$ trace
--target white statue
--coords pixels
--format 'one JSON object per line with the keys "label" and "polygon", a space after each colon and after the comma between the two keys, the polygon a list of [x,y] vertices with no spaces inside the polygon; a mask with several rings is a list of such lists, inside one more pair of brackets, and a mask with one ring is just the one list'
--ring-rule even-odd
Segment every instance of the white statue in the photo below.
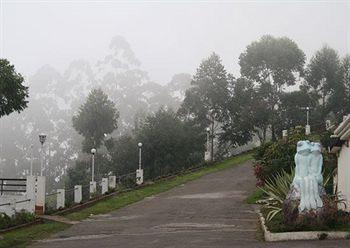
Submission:
{"label": "white statue", "polygon": [[315,205],[312,206],[313,209],[319,208],[323,207],[323,203],[320,197],[319,190],[319,185],[323,186],[321,185],[323,184],[322,167],[323,163],[322,150],[321,145],[318,143],[310,143],[312,144],[311,149],[310,159],[309,174],[311,190],[313,194],[313,198],[315,201]]}
{"label": "white statue", "polygon": [[299,212],[306,210],[310,210],[320,208],[324,205],[323,204],[320,196],[319,187],[323,185],[322,168],[323,160],[321,152],[321,145],[318,143],[312,143],[307,140],[303,141],[299,141],[297,144],[297,152],[295,155],[295,176],[292,184],[296,191],[299,199],[300,196]]}

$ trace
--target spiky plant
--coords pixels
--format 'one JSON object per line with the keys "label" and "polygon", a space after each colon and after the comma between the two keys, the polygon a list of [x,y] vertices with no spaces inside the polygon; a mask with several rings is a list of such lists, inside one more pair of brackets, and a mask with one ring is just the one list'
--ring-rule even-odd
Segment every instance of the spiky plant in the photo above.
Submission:
{"label": "spiky plant", "polygon": [[268,221],[272,220],[276,215],[282,211],[283,203],[290,189],[290,186],[294,177],[294,169],[291,173],[287,173],[287,172],[283,170],[277,173],[270,178],[265,181],[265,185],[259,188],[265,193],[264,198],[260,201],[268,211],[266,219]]}
{"label": "spiky plant", "polygon": [[[266,180],[265,185],[259,188],[264,192],[265,195],[262,200],[259,201],[259,203],[263,204],[266,209],[268,210],[266,220],[271,221],[276,215],[282,211],[283,203],[286,198],[293,180],[294,176],[294,169],[291,169],[291,174],[283,170],[277,173],[273,176]],[[339,203],[344,203],[344,201],[337,192],[333,198]],[[331,178],[331,174],[329,174],[322,183],[324,187],[329,183]]]}

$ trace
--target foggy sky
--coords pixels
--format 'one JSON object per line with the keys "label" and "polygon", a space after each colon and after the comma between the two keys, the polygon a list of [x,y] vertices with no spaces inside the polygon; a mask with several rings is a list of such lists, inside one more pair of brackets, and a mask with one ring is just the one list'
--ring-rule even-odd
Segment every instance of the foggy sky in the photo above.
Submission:
{"label": "foggy sky", "polygon": [[232,1],[169,1],[165,3],[160,1],[134,1],[130,3],[126,1],[30,1],[1,0],[0,32],[1,56],[9,59],[16,66],[17,70],[26,76],[30,76],[43,65],[49,64],[62,72],[72,60],[82,58],[93,62],[105,56],[111,39],[116,35],[122,35],[129,43],[142,64],[142,69],[148,71],[151,80],[163,84],[170,81],[173,74],[184,72],[193,74],[201,61],[213,51],[220,55],[227,70],[239,75],[238,57],[248,44],[265,34],[271,34],[275,36],[287,36],[297,42],[308,58],[324,44],[328,44],[342,55],[350,52],[350,1]]}

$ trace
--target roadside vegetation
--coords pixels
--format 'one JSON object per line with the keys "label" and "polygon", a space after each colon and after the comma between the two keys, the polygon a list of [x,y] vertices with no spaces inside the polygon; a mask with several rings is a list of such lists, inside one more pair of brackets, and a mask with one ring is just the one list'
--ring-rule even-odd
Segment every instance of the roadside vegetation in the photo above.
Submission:
{"label": "roadside vegetation", "polygon": [[340,194],[333,191],[333,171],[336,166],[336,157],[325,150],[323,152],[324,163],[323,166],[323,186],[326,192],[322,197],[324,206],[321,212],[317,213],[308,213],[301,215],[298,214],[298,202],[290,201],[286,201],[294,175],[294,158],[297,141],[307,139],[311,141],[315,141],[322,142],[324,147],[327,147],[329,133],[325,132],[318,135],[305,136],[305,130],[301,127],[297,127],[289,130],[288,135],[285,139],[281,139],[275,142],[269,142],[256,149],[254,155],[255,160],[254,165],[254,170],[257,181],[257,189],[245,200],[252,205],[257,203],[261,205],[261,212],[265,219],[265,224],[271,232],[304,231],[311,231],[350,230],[350,214],[338,207],[345,203]]}

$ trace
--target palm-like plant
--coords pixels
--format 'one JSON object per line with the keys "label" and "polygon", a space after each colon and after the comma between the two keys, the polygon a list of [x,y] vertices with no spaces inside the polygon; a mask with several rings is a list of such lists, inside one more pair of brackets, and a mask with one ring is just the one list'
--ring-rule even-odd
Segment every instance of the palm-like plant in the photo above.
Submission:
{"label": "palm-like plant", "polygon": [[[272,220],[276,215],[282,211],[283,203],[286,198],[293,180],[294,176],[294,169],[292,168],[290,173],[283,170],[277,173],[273,176],[271,178],[267,179],[264,186],[259,188],[264,192],[265,196],[258,202],[264,205],[268,212],[266,219],[268,221]],[[331,173],[323,180],[323,185],[324,187],[329,183],[331,178]],[[337,192],[334,197],[339,203],[343,203],[344,201]]]}
{"label": "palm-like plant", "polygon": [[294,169],[291,173],[287,173],[287,172],[283,170],[277,173],[273,176],[265,181],[265,185],[259,188],[264,192],[265,196],[259,203],[262,203],[268,211],[267,215],[266,220],[269,221],[274,218],[277,214],[281,212],[282,210],[283,203],[290,189],[290,186],[294,177]]}

